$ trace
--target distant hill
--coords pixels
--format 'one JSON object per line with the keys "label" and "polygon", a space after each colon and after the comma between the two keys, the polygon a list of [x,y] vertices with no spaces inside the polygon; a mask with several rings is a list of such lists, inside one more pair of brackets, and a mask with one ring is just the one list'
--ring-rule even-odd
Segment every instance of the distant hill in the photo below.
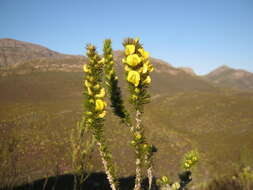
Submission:
{"label": "distant hill", "polygon": [[211,82],[215,83],[215,84],[223,87],[227,87],[240,89],[245,90],[253,90],[253,73],[240,69],[234,69],[227,66],[221,66],[208,74],[204,76],[204,78]]}
{"label": "distant hill", "polygon": [[186,67],[180,67],[178,68],[193,76],[196,76],[196,74],[192,68]]}
{"label": "distant hill", "polygon": [[[48,48],[38,45],[11,39],[2,39],[0,42],[0,50],[5,53],[0,55],[0,60],[7,60],[8,65],[5,61],[0,61],[0,65],[3,65],[0,68],[0,76],[4,76],[21,75],[37,72],[57,71],[72,72],[82,72],[82,66],[86,61],[86,56],[69,55],[65,55],[48,49]],[[213,88],[212,84],[205,81],[202,78],[193,76],[192,72],[189,73],[189,69],[176,68],[164,61],[159,59],[151,58],[151,62],[152,62],[156,70],[152,73],[154,80],[154,84],[155,92],[162,93],[195,90],[212,90]],[[117,68],[120,74],[123,75],[123,68],[121,62],[123,55],[123,51],[115,51],[114,56],[117,63]]]}
{"label": "distant hill", "polygon": [[27,74],[33,72],[58,71],[65,71],[67,72],[80,70],[81,66],[85,60],[85,56],[70,55],[62,54],[49,49],[45,47],[39,45],[12,39],[0,39],[0,76],[19,75]]}

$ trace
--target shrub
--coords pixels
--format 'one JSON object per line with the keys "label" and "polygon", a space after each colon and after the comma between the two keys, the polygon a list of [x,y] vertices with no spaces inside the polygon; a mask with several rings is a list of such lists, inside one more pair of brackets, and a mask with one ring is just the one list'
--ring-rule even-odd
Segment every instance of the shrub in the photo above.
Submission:
{"label": "shrub", "polygon": [[[113,56],[113,52],[110,39],[104,40],[103,57],[99,56],[94,45],[88,44],[86,48],[88,61],[83,67],[85,73],[83,83],[84,89],[83,93],[84,97],[83,101],[84,109],[82,123],[79,127],[90,132],[98,148],[104,167],[106,175],[112,189],[115,190],[119,189],[118,180],[112,155],[108,147],[106,138],[104,134],[104,121],[107,113],[106,106],[107,106],[106,97],[107,93],[110,100],[110,105],[115,115],[119,117],[123,125],[129,128],[132,139],[130,143],[135,152],[136,160],[136,173],[134,190],[141,190],[142,174],[145,170],[148,178],[148,188],[151,189],[153,182],[153,154],[157,151],[154,145],[149,143],[145,136],[142,118],[144,111],[144,105],[150,102],[150,95],[148,91],[152,80],[150,74],[154,69],[149,59],[149,53],[144,50],[143,46],[138,39],[126,38],[123,43],[124,49],[124,58],[121,60],[124,65],[125,77],[129,90],[129,101],[134,111],[130,113],[126,108],[122,97],[120,88],[118,85],[118,78],[114,67],[115,63]],[[182,165],[183,171],[179,175],[180,182],[171,182],[168,177],[164,176],[157,181],[159,186],[164,189],[183,189],[191,180],[191,167],[197,162],[199,157],[197,151],[191,151],[185,155]]]}

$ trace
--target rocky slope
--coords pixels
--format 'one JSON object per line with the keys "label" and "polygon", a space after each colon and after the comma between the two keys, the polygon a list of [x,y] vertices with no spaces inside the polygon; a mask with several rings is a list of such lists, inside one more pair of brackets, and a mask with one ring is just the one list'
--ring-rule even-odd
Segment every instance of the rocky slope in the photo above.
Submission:
{"label": "rocky slope", "polygon": [[253,90],[253,73],[244,70],[238,69],[234,69],[227,66],[221,66],[208,74],[204,76],[204,78],[211,82],[212,82],[219,86],[226,87],[234,88],[244,90]]}

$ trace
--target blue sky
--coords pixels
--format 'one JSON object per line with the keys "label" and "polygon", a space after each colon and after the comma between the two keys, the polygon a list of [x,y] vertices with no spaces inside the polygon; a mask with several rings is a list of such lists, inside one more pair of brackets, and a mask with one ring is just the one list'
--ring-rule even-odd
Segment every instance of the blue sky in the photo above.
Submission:
{"label": "blue sky", "polygon": [[150,52],[151,56],[162,59],[177,67],[184,66],[193,68],[196,73],[201,74],[206,74],[217,67],[225,64],[232,67],[245,69],[253,72],[253,0],[136,0],[0,0],[0,38],[13,38],[19,40],[40,44],[56,51],[69,54],[84,54],[85,50],[84,48],[86,43],[94,43],[101,51],[103,39],[108,38],[113,39],[113,49],[122,49],[121,43],[124,38],[129,37],[139,37],[143,43],[146,50]]}

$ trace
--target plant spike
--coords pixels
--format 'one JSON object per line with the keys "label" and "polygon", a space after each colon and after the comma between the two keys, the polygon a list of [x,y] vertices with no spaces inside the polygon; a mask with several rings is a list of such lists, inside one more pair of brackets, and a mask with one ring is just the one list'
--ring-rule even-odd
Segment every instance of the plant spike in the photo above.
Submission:
{"label": "plant spike", "polygon": [[96,141],[105,170],[108,179],[112,190],[118,190],[118,184],[117,179],[115,174],[115,170],[114,166],[112,162],[112,158],[111,154],[108,149],[105,137],[103,128],[104,122],[104,118],[106,114],[106,103],[104,99],[105,95],[105,90],[102,86],[103,71],[104,65],[103,61],[99,56],[96,51],[95,46],[89,44],[86,48],[87,50],[88,63],[84,65],[83,69],[85,73],[84,80],[84,97],[85,95],[84,104],[85,112],[84,110],[85,124],[91,131]]}
{"label": "plant spike", "polygon": [[141,172],[142,168],[146,163],[149,182],[149,189],[151,189],[153,175],[152,174],[152,166],[150,150],[152,149],[152,146],[147,143],[144,135],[144,131],[141,118],[143,111],[143,105],[150,101],[150,96],[147,91],[147,89],[151,82],[150,72],[154,71],[149,59],[149,53],[144,50],[138,39],[127,38],[123,43],[124,48],[125,46],[125,57],[121,60],[125,64],[126,78],[127,82],[128,80],[130,95],[130,102],[133,106],[136,112],[135,115],[136,124],[133,128],[133,139],[131,143],[135,147],[136,161],[136,174],[135,185],[134,190],[141,190]]}
{"label": "plant spike", "polygon": [[132,126],[130,118],[130,115],[127,111],[123,103],[120,86],[119,88],[118,83],[118,77],[116,76],[116,72],[114,68],[115,63],[113,57],[113,51],[111,45],[111,40],[107,38],[104,42],[104,47],[103,47],[105,68],[105,81],[109,96],[111,102],[111,106],[113,109],[114,114],[117,115],[126,126],[130,127]]}

